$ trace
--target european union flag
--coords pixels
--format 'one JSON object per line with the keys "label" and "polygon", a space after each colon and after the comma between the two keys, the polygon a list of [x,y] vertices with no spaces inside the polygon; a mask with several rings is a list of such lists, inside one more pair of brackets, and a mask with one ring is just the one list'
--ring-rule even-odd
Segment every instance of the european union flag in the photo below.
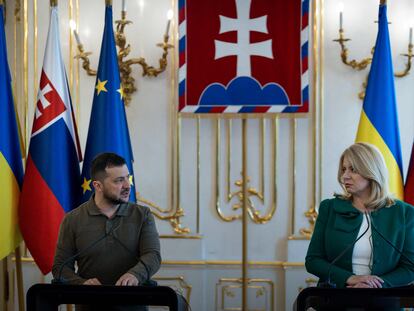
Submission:
{"label": "european union flag", "polygon": [[[90,168],[91,162],[96,155],[103,152],[111,152],[119,154],[126,160],[131,176],[133,176],[133,157],[128,128],[123,99],[123,92],[121,84],[113,29],[112,6],[107,4],[105,14],[105,23],[96,83],[90,120],[82,173],[82,184],[83,194],[82,201],[87,201],[92,193],[92,189],[90,173]],[[134,202],[136,201],[134,182],[131,183],[131,195],[130,200]]]}

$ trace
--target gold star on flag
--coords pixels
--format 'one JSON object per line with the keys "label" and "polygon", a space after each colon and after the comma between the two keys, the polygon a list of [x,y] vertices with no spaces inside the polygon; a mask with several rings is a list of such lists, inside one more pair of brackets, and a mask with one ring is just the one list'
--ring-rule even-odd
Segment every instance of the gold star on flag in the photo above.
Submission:
{"label": "gold star on flag", "polygon": [[83,194],[87,191],[92,191],[91,186],[90,188],[91,179],[87,180],[84,176],[84,180],[82,185],[81,186],[83,190]]}
{"label": "gold star on flag", "polygon": [[95,88],[97,91],[97,95],[99,95],[101,91],[107,92],[107,88],[106,90],[105,86],[108,80],[102,81],[98,78],[98,80],[97,84]]}
{"label": "gold star on flag", "polygon": [[116,91],[120,93],[121,101],[123,99],[125,95],[124,90],[121,84],[120,90],[119,88],[118,90]]}
{"label": "gold star on flag", "polygon": [[134,185],[133,180],[133,176],[131,175],[129,175],[129,181],[131,186],[133,186]]}

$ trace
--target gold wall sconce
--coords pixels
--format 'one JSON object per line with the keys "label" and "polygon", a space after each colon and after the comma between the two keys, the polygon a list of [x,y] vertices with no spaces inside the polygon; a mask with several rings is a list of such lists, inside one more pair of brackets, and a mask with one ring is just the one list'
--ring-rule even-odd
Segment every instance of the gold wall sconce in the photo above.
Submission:
{"label": "gold wall sconce", "polygon": [[[159,61],[158,67],[150,66],[143,57],[126,59],[131,51],[131,47],[128,43],[124,32],[125,26],[133,22],[125,18],[127,13],[125,0],[123,0],[122,3],[121,20],[116,20],[115,22],[116,26],[115,39],[116,46],[118,47],[118,61],[122,86],[124,93],[124,103],[128,106],[131,100],[131,96],[137,89],[135,85],[135,80],[131,75],[132,70],[131,66],[138,63],[142,68],[142,76],[156,77],[163,72],[164,72],[167,66],[167,62],[168,50],[174,47],[173,45],[169,43],[169,33],[173,12],[171,9],[168,13],[166,30],[162,42],[156,45],[164,51]],[[93,76],[97,74],[96,70],[92,69],[91,70],[89,56],[93,53],[85,51],[76,28],[76,24],[71,21],[71,27],[77,43],[78,52],[74,59],[82,59],[82,67],[88,75]]]}
{"label": "gold wall sconce", "polygon": [[[349,51],[345,44],[347,42],[352,40],[350,38],[346,38],[344,34],[343,21],[343,4],[341,4],[339,11],[339,38],[333,40],[334,42],[338,42],[341,48],[340,56],[343,63],[344,64],[358,71],[364,70],[371,64],[375,46],[371,50],[371,56],[358,61],[354,59],[349,61],[348,57]],[[407,76],[411,70],[412,58],[414,56],[413,51],[413,28],[409,28],[409,37],[408,52],[400,55],[407,57],[407,62],[403,71],[394,73],[394,76],[399,78]],[[366,85],[367,87],[368,76],[366,76],[365,80],[362,85],[362,91],[358,93],[358,97],[363,100],[365,96]]]}

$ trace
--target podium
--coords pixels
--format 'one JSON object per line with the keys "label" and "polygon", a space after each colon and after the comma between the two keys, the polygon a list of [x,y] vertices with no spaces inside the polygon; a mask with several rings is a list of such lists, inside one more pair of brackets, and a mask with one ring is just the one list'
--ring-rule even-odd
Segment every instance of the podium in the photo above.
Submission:
{"label": "podium", "polygon": [[57,311],[60,304],[90,304],[106,306],[115,305],[136,305],[159,306],[168,306],[170,311],[187,311],[187,304],[184,298],[175,292],[172,288],[164,286],[156,286],[152,287],[142,286],[104,286],[82,285],[50,284],[35,284],[27,291],[27,311]]}
{"label": "podium", "polygon": [[293,310],[303,311],[312,308],[321,311],[363,310],[388,311],[399,310],[404,307],[414,307],[414,287],[408,286],[406,287],[384,288],[366,288],[331,288],[309,287],[302,290],[298,295]]}

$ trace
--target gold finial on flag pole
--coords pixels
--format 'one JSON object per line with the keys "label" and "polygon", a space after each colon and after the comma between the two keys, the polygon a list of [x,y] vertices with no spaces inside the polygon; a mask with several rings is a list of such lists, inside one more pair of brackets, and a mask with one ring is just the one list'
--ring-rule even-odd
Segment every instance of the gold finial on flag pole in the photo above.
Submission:
{"label": "gold finial on flag pole", "polygon": [[3,5],[4,4],[4,0],[0,0],[0,5]]}
{"label": "gold finial on flag pole", "polygon": [[50,0],[50,6],[52,7],[56,7],[57,5],[57,0]]}
{"label": "gold finial on flag pole", "polygon": [[380,5],[384,5],[387,4],[387,0],[380,0]]}
{"label": "gold finial on flag pole", "polygon": [[106,7],[107,6],[112,6],[112,0],[105,0]]}

